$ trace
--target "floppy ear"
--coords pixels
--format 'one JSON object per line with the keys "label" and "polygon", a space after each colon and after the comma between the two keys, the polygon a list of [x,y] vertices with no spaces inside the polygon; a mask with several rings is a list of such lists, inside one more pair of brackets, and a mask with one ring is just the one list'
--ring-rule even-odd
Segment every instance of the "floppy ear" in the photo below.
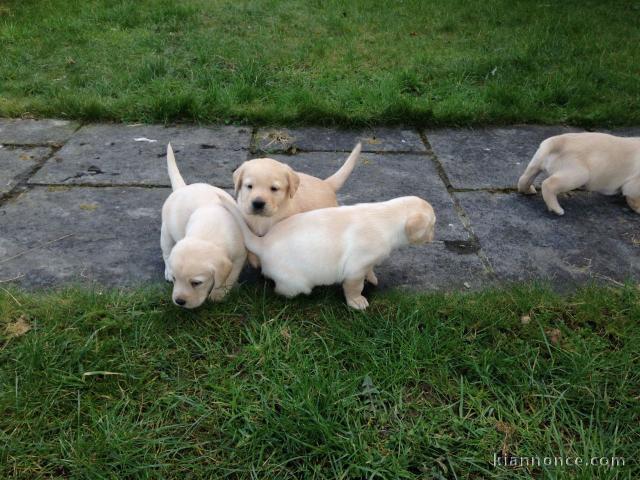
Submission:
{"label": "floppy ear", "polygon": [[214,271],[214,287],[220,288],[229,275],[232,268],[232,263],[228,258],[223,258],[218,261]]}
{"label": "floppy ear", "polygon": [[293,198],[299,186],[300,182],[300,178],[298,174],[294,170],[289,167],[287,175],[288,179],[288,186],[289,198]]}
{"label": "floppy ear", "polygon": [[434,236],[434,220],[428,215],[424,213],[414,213],[409,216],[405,224],[405,233],[410,243],[424,243],[432,241]]}
{"label": "floppy ear", "polygon": [[236,169],[233,173],[233,179],[234,187],[236,195],[242,186],[242,181],[243,175],[244,165],[242,165]]}

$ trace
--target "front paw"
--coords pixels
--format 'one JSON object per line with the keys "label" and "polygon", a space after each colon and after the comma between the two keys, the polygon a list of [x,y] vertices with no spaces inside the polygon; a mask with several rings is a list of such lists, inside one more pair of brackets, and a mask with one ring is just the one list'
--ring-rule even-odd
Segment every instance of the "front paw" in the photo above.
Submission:
{"label": "front paw", "polygon": [[169,282],[173,282],[173,275],[171,271],[168,266],[165,266],[164,274],[165,280]]}
{"label": "front paw", "polygon": [[369,305],[368,301],[367,300],[364,296],[361,295],[356,297],[351,298],[347,298],[347,304],[351,307],[358,310],[365,310]]}
{"label": "front paw", "polygon": [[227,291],[226,289],[220,288],[219,289],[215,288],[211,291],[210,298],[213,302],[218,302],[223,300],[226,295]]}
{"label": "front paw", "polygon": [[259,257],[254,254],[250,252],[248,252],[247,258],[249,263],[252,267],[256,269],[260,268],[261,265]]}

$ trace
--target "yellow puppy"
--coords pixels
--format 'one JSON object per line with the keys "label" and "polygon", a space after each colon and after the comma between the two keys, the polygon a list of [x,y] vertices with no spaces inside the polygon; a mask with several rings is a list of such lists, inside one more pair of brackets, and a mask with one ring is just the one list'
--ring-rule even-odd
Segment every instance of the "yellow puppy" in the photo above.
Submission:
{"label": "yellow puppy", "polygon": [[563,215],[564,211],[558,202],[557,195],[580,187],[607,195],[622,193],[626,198],[628,205],[635,211],[640,213],[640,138],[625,138],[599,133],[571,133],[548,138],[542,142],[518,183],[518,190],[522,193],[537,193],[532,184],[536,176],[543,171],[550,175],[542,184],[542,196],[549,210],[559,215]]}
{"label": "yellow puppy", "polygon": [[409,244],[419,244],[433,241],[436,218],[431,204],[417,197],[403,197],[379,203],[370,203],[321,209],[294,215],[278,223],[263,237],[255,236],[245,223],[241,213],[234,202],[225,197],[220,200],[235,217],[242,231],[247,248],[260,258],[264,275],[276,282],[275,292],[288,297],[310,293],[314,286],[342,283],[348,305],[356,309],[363,310],[369,305],[362,293],[364,281],[371,274],[372,268],[388,257],[393,249]]}

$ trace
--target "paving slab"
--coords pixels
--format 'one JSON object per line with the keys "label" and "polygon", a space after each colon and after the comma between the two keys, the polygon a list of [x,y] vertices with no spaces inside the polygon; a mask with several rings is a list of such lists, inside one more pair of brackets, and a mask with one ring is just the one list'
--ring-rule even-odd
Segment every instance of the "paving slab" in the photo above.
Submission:
{"label": "paving slab", "polygon": [[565,133],[581,131],[578,129],[555,126],[516,126],[505,128],[449,129],[427,130],[425,134],[434,154],[442,165],[453,187],[457,189],[495,189],[516,188],[518,179],[523,172],[541,142],[548,137]]}
{"label": "paving slab", "polygon": [[471,220],[472,227],[479,239],[480,244],[500,280],[511,281],[540,279],[552,282],[561,289],[566,289],[577,284],[592,280],[608,283],[640,279],[640,216],[628,209],[622,197],[607,197],[586,192],[577,192],[561,197],[560,202],[566,213],[562,218],[546,211],[546,207],[540,195],[528,196],[517,194],[478,192],[456,193]]}
{"label": "paving slab", "polygon": [[27,174],[51,153],[51,149],[46,147],[26,147],[12,148],[2,147],[0,150],[0,196],[7,193],[14,187],[21,177]]}
{"label": "paving slab", "polygon": [[[437,216],[436,239],[443,240],[468,240],[469,236],[454,208],[454,204],[431,159],[425,155],[399,154],[383,154],[363,153],[359,163],[341,190],[338,194],[339,203],[346,205],[365,202],[381,201],[401,196],[412,195],[420,196],[430,202],[434,208]],[[273,158],[289,165],[296,170],[322,178],[326,178],[337,171],[349,155],[345,153],[317,152],[306,152],[293,155],[269,155]]]}
{"label": "paving slab", "polygon": [[618,128],[611,129],[593,130],[597,131],[623,137],[640,137],[640,127],[622,127]]}
{"label": "paving slab", "polygon": [[362,150],[368,152],[423,152],[427,149],[416,131],[410,129],[396,128],[377,128],[362,130],[347,130],[310,127],[306,128],[292,129],[282,128],[260,129],[257,134],[256,142],[256,150],[266,152],[325,151],[351,151],[358,141],[362,141]]}
{"label": "paving slab", "polygon": [[442,242],[436,242],[420,246],[409,246],[392,253],[389,259],[375,269],[379,282],[378,289],[399,288],[420,291],[444,290],[448,291],[469,289],[476,290],[490,285],[493,281],[492,277],[487,271],[479,257],[475,253],[463,254],[452,251]]}
{"label": "paving slab", "polygon": [[35,184],[155,185],[170,186],[166,170],[166,146],[168,142],[172,144],[181,173],[189,183],[202,181],[225,187],[232,186],[231,174],[247,158],[251,134],[250,128],[238,127],[218,127],[214,128],[110,125],[92,125],[81,128],[67,144],[50,159],[29,182]]}
{"label": "paving slab", "polygon": [[29,145],[45,145],[62,144],[79,128],[79,123],[62,120],[47,119],[45,120],[19,119],[0,119],[0,144]]}
{"label": "paving slab", "polygon": [[106,285],[123,286],[163,280],[163,266],[159,244],[160,212],[162,204],[169,193],[169,189],[129,188],[94,188],[36,187],[0,207],[0,282],[17,277],[16,283],[28,288],[57,286],[67,283],[86,283],[95,282]]}

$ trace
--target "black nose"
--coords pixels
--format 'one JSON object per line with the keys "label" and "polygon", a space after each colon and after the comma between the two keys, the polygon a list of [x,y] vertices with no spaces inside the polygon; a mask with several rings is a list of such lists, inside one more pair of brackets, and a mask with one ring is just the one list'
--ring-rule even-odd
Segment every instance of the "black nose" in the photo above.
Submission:
{"label": "black nose", "polygon": [[254,210],[262,210],[264,207],[266,203],[264,200],[260,199],[257,199],[252,201],[252,205]]}
{"label": "black nose", "polygon": [[185,300],[181,298],[178,298],[174,300],[175,303],[180,306],[184,306],[186,303],[186,301]]}

